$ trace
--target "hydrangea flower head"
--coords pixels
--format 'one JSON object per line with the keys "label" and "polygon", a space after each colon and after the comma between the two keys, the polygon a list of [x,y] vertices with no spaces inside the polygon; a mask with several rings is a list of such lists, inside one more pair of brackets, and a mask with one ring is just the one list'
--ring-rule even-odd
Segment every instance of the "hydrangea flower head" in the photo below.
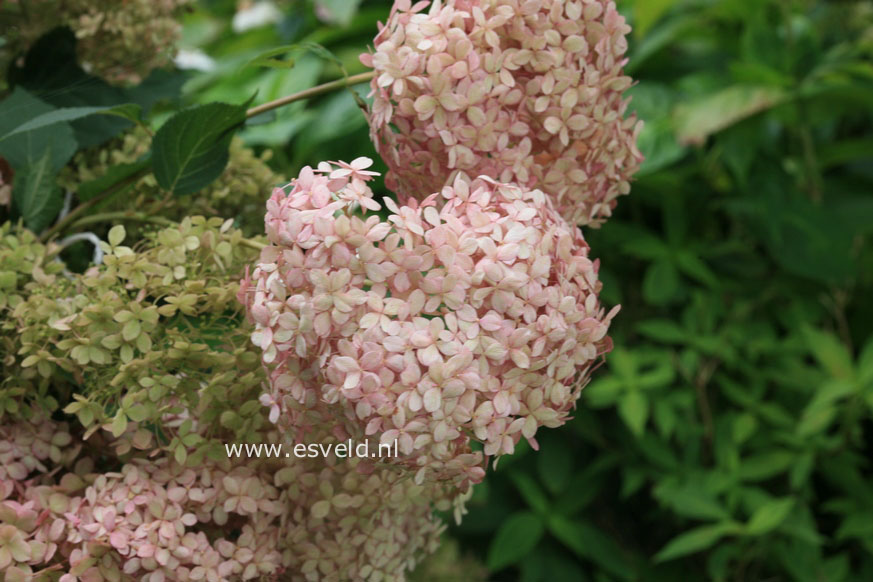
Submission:
{"label": "hydrangea flower head", "polygon": [[[471,181],[462,174],[440,191],[406,207],[385,198],[389,219],[355,209],[379,210],[367,183],[366,160],[323,165],[305,169],[287,189],[276,189],[268,204],[266,226],[271,245],[264,249],[241,294],[257,330],[252,334],[270,371],[271,390],[261,398],[273,420],[289,429],[305,432],[322,424],[334,424],[334,434],[376,438],[381,443],[397,442],[402,463],[415,471],[417,483],[427,478],[454,479],[462,489],[484,477],[483,458],[512,452],[520,438],[533,439],[539,426],[557,427],[567,419],[592,366],[612,347],[606,331],[615,310],[607,314],[598,301],[598,263],[588,258],[588,247],[578,229],[563,221],[544,192],[499,183],[485,176]],[[484,445],[482,452],[473,452],[474,439]]]}
{"label": "hydrangea flower head", "polygon": [[405,198],[439,190],[460,171],[473,177],[485,174],[500,181],[543,190],[552,197],[558,210],[572,224],[596,224],[609,217],[619,195],[629,193],[629,181],[642,159],[635,142],[641,125],[634,116],[625,116],[628,103],[621,95],[633,82],[623,73],[629,28],[611,0],[452,0],[414,3],[398,0],[375,40],[375,53],[361,55],[362,62],[376,71],[371,94],[375,98],[370,114],[371,138],[391,169],[386,183]]}
{"label": "hydrangea flower head", "polygon": [[[37,414],[33,419],[0,427],[0,457],[11,470],[0,469],[0,580],[44,582],[87,582],[105,580],[157,582],[234,582],[277,579],[299,581],[383,580],[400,582],[422,556],[434,550],[444,527],[433,513],[433,508],[451,508],[440,484],[419,485],[389,466],[363,468],[361,459],[275,457],[202,459],[182,465],[167,455],[132,458],[113,471],[95,472],[89,458],[80,458],[71,472],[71,457],[57,448],[71,443],[67,428]],[[261,434],[262,440],[291,448],[294,443],[273,431]],[[337,444],[333,436],[320,432],[309,437],[319,442]]]}

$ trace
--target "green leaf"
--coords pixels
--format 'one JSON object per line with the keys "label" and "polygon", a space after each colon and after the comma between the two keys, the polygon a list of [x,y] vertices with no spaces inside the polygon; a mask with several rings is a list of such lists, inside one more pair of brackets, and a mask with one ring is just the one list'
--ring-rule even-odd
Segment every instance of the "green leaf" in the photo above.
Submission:
{"label": "green leaf", "polygon": [[[24,59],[23,66],[18,66],[18,62],[10,69],[9,80],[12,85],[25,89],[51,105],[60,108],[113,106],[137,101],[125,90],[111,85],[102,79],[85,72],[76,61],[76,37],[68,27],[54,28],[33,44]],[[81,147],[90,147],[100,145],[131,126],[128,120],[102,116],[96,118],[76,119],[70,123],[76,140]]]}
{"label": "green leaf", "polygon": [[692,251],[688,249],[684,249],[676,255],[676,262],[679,269],[689,276],[710,287],[715,287],[717,284],[717,278],[704,261],[703,261]]}
{"label": "green leaf", "polygon": [[623,395],[619,402],[618,413],[637,438],[642,435],[644,431],[649,412],[649,404],[645,395],[637,390],[632,390]]}
{"label": "green leaf", "polygon": [[746,481],[759,481],[768,479],[784,472],[797,460],[797,454],[784,450],[775,449],[770,451],[747,457],[742,459],[738,470],[740,478]]}
{"label": "green leaf", "polygon": [[854,374],[852,358],[847,348],[832,334],[820,331],[811,327],[804,327],[803,332],[809,350],[824,369],[835,378],[846,379],[851,378]]}
{"label": "green leaf", "polygon": [[0,141],[22,133],[44,128],[60,123],[75,121],[95,114],[112,115],[124,118],[133,121],[139,121],[141,109],[139,105],[133,104],[125,104],[116,106],[92,107],[71,107],[52,110],[30,119],[4,135],[0,136]]}
{"label": "green leaf", "polygon": [[670,508],[674,512],[679,515],[695,519],[716,520],[724,520],[730,517],[729,513],[701,483],[687,483],[680,485],[673,482],[665,482],[657,486],[654,491],[655,497]]}
{"label": "green leaf", "polygon": [[664,343],[682,343],[686,341],[688,334],[678,325],[673,320],[659,319],[652,319],[640,322],[637,326],[637,330],[645,336]]}
{"label": "green leaf", "polygon": [[24,171],[16,176],[13,191],[13,199],[17,210],[24,221],[26,226],[35,232],[39,232],[51,223],[59,211],[62,205],[62,198],[59,190],[55,183],[55,174],[51,166],[52,155],[51,148],[47,148],[41,158],[33,164],[26,166]]}
{"label": "green leaf", "polygon": [[756,510],[751,517],[746,527],[746,532],[750,535],[761,535],[769,532],[776,528],[787,518],[794,506],[795,502],[794,498],[785,498],[772,501],[767,503]]}
{"label": "green leaf", "polygon": [[512,515],[500,526],[489,548],[487,560],[487,565],[490,570],[497,571],[522,560],[537,544],[543,535],[544,529],[542,520],[532,512],[522,511]]}
{"label": "green leaf", "polygon": [[629,581],[635,579],[634,573],[629,564],[628,557],[622,549],[607,535],[585,521],[572,521],[561,515],[552,515],[548,522],[549,532],[578,556],[592,561],[611,574],[621,580]]}
{"label": "green leaf", "polygon": [[226,165],[229,157],[229,144],[235,130],[242,126],[245,120],[246,106],[220,103],[210,103],[185,110],[174,115],[159,129],[154,138],[152,164],[156,180],[161,187],[176,194],[188,194],[198,191],[220,176]]}
{"label": "green leaf", "polygon": [[655,22],[675,4],[676,0],[643,0],[634,2],[634,31],[637,37],[643,37]]}
{"label": "green leaf", "polygon": [[71,127],[65,123],[60,123],[56,126],[39,128],[10,135],[18,126],[21,119],[33,119],[56,110],[52,107],[19,87],[12,94],[0,103],[0,134],[8,137],[0,142],[0,153],[17,172],[24,172],[31,165],[42,159],[46,151],[51,150],[49,167],[51,173],[56,173],[68,162],[78,148]]}
{"label": "green leaf", "polygon": [[642,165],[637,173],[637,177],[648,175],[670,166],[685,155],[687,148],[678,144],[670,119],[670,114],[676,99],[676,92],[667,85],[653,82],[633,86],[627,92],[632,108],[640,119],[644,121],[643,128],[638,138],[637,146],[644,157]]}
{"label": "green leaf", "polygon": [[537,469],[540,481],[551,494],[556,495],[563,493],[568,488],[573,468],[573,452],[570,445],[563,440],[555,438],[546,440],[536,456]]}
{"label": "green leaf", "polygon": [[828,429],[836,417],[837,413],[837,409],[832,405],[822,405],[805,411],[800,421],[796,426],[797,435],[803,438],[807,438],[813,435],[821,433]]}
{"label": "green leaf", "polygon": [[744,119],[783,103],[789,99],[790,95],[781,89],[775,87],[736,85],[724,89],[688,104],[679,106],[674,113],[674,118],[678,141],[682,144],[702,145],[708,137]]}
{"label": "green leaf", "polygon": [[654,557],[656,563],[670,560],[698,552],[709,548],[725,536],[738,532],[739,528],[738,524],[730,522],[701,526],[685,532],[674,538],[663,547]]}
{"label": "green leaf", "polygon": [[311,53],[316,55],[321,58],[331,62],[342,68],[342,61],[328,49],[321,45],[313,42],[302,42],[297,44],[285,45],[276,47],[261,53],[246,64],[247,67],[261,67],[283,69],[289,69],[294,67],[297,62],[293,57],[286,60],[275,58],[283,55],[301,53]]}
{"label": "green leaf", "polygon": [[511,474],[511,479],[529,507],[539,514],[547,514],[549,507],[549,501],[545,494],[535,480],[526,474],[514,470]]}
{"label": "green leaf", "polygon": [[643,282],[643,295],[647,302],[653,305],[662,305],[667,303],[675,297],[678,293],[680,284],[678,272],[672,262],[666,259],[659,259],[649,266],[645,274]]}

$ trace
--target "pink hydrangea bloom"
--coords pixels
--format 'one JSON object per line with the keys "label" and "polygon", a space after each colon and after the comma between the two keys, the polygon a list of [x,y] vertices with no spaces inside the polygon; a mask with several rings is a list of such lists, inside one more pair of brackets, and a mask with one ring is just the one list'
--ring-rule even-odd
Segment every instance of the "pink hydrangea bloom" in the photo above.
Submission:
{"label": "pink hydrangea bloom", "polygon": [[[391,213],[387,220],[358,210],[378,207],[362,173],[346,173],[346,164],[321,165],[317,171],[307,167],[285,190],[277,188],[267,205],[266,230],[272,244],[263,250],[258,264],[243,285],[246,308],[256,327],[252,337],[271,373],[270,392],[261,399],[282,427],[303,434],[321,425],[334,426],[334,435],[367,436],[386,444],[397,440],[402,462],[415,472],[416,482],[445,478],[463,489],[484,477],[483,458],[512,452],[521,437],[536,445],[534,436],[539,426],[557,427],[566,420],[593,365],[612,347],[606,331],[615,310],[607,314],[598,301],[598,263],[588,258],[588,247],[577,228],[569,226],[557,213],[546,195],[483,177],[472,181],[459,174],[451,185],[413,205],[398,207],[390,198],[384,201]],[[483,442],[483,452],[473,452],[471,441]]]}
{"label": "pink hydrangea bloom", "polygon": [[[0,580],[42,582],[70,582],[95,582],[113,580],[128,582],[232,582],[279,579],[300,582],[359,580],[402,581],[421,555],[434,550],[444,527],[433,514],[433,508],[452,508],[444,487],[439,484],[419,485],[389,466],[366,465],[359,459],[272,457],[207,460],[184,467],[168,456],[151,456],[122,463],[118,471],[92,473],[91,463],[78,463],[72,472],[61,466],[36,466],[21,480],[5,474],[2,482],[13,484],[0,501]],[[47,462],[69,460],[54,454],[46,430],[69,437],[63,426],[41,419],[36,423],[16,423],[0,430],[0,449],[12,464],[31,457]],[[294,443],[275,431],[261,435],[263,443],[280,444],[290,449]],[[308,435],[313,442],[337,444],[333,436],[321,432]]]}
{"label": "pink hydrangea bloom", "polygon": [[370,114],[371,137],[391,170],[386,183],[404,198],[437,191],[460,171],[472,176],[487,175],[500,181],[543,190],[552,197],[558,210],[572,224],[597,224],[609,217],[619,195],[629,193],[629,181],[642,159],[635,143],[642,123],[625,115],[628,103],[621,95],[633,82],[623,73],[629,28],[611,0],[452,0],[414,3],[398,0],[375,40],[375,53],[361,55],[362,62],[378,73],[372,84],[373,105]]}

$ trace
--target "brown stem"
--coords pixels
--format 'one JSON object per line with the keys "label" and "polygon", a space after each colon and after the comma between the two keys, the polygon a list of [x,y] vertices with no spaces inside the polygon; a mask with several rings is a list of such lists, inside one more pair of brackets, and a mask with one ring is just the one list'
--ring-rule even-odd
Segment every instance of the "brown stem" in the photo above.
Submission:
{"label": "brown stem", "polygon": [[330,82],[298,92],[252,108],[247,111],[246,117],[250,118],[294,102],[306,99],[326,93],[330,92],[337,89],[347,87],[372,80],[376,75],[375,71],[371,71],[347,77]]}

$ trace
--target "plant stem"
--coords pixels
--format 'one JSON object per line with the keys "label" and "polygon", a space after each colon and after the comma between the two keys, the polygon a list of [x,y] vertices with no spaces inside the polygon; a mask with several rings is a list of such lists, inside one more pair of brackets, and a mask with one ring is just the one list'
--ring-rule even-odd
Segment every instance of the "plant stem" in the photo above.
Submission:
{"label": "plant stem", "polygon": [[112,186],[76,207],[70,213],[41,235],[39,240],[46,242],[77,220],[79,216],[98,204],[120,191],[126,186],[139,180],[150,172],[150,168],[144,168]]}
{"label": "plant stem", "polygon": [[249,109],[246,114],[246,118],[250,118],[294,102],[306,99],[326,93],[330,92],[336,89],[347,87],[372,80],[375,76],[375,71],[371,71],[347,77],[310,88]]}
{"label": "plant stem", "polygon": [[75,229],[87,225],[101,222],[130,220],[130,221],[151,223],[163,226],[175,226],[177,223],[169,219],[159,216],[155,216],[139,212],[127,212],[122,211],[118,212],[111,212],[95,214],[84,217],[74,223],[71,228]]}
{"label": "plant stem", "polygon": [[[161,226],[170,227],[178,226],[179,223],[167,218],[160,216],[156,216],[141,212],[125,212],[109,212],[96,214],[81,218],[72,225],[72,228],[81,227],[89,224],[112,221],[130,221],[156,224]],[[260,250],[267,246],[265,243],[250,239],[242,238],[238,242],[242,245],[255,250]]]}

